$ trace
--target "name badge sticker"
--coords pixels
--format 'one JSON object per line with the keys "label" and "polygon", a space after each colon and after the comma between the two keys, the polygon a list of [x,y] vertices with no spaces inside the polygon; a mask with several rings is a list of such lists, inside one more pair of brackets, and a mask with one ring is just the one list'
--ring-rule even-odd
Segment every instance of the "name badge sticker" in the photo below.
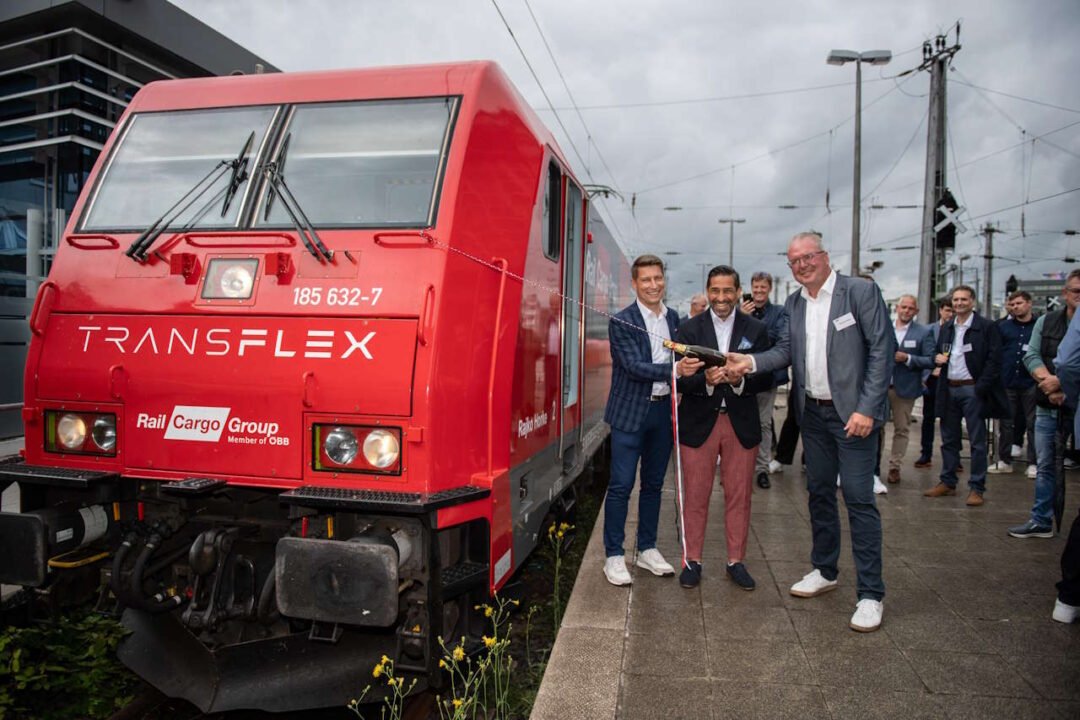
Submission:
{"label": "name badge sticker", "polygon": [[912,348],[916,347],[916,341],[914,340],[905,340],[903,344],[903,346],[908,348]]}
{"label": "name badge sticker", "polygon": [[856,324],[856,322],[852,314],[849,312],[833,320],[834,326],[837,331],[841,331]]}
{"label": "name badge sticker", "polygon": [[1021,347],[1024,352],[1027,352],[1029,349],[1029,344],[1026,343],[1021,346]]}
{"label": "name badge sticker", "polygon": [[960,348],[960,352],[964,354],[968,353],[972,351],[972,347],[971,344],[965,344]]}

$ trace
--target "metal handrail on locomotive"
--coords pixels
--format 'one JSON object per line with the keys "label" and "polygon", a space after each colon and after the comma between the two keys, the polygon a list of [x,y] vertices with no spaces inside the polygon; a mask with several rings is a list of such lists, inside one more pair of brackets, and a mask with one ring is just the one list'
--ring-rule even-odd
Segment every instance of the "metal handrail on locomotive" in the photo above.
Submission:
{"label": "metal handrail on locomotive", "polygon": [[33,308],[24,390],[25,451],[0,462],[0,486],[19,483],[21,512],[0,514],[0,582],[31,587],[59,602],[96,593],[100,607],[120,612],[131,633],[120,646],[120,659],[166,695],[185,698],[206,711],[245,708],[284,710],[345,704],[382,654],[426,686],[441,685],[438,638],[478,637],[484,626],[472,608],[504,585],[536,545],[545,515],[572,502],[573,481],[608,438],[602,415],[610,374],[606,316],[627,298],[628,265],[552,136],[495,64],[473,63],[151,82],[133,98],[88,179]]}

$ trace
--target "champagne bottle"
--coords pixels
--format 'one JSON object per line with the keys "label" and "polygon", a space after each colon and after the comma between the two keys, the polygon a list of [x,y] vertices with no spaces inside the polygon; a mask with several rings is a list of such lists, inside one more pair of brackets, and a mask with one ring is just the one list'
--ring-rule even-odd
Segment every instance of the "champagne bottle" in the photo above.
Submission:
{"label": "champagne bottle", "polygon": [[706,367],[723,367],[726,363],[726,355],[715,349],[697,345],[688,345],[667,340],[663,340],[663,346],[681,355],[703,361]]}

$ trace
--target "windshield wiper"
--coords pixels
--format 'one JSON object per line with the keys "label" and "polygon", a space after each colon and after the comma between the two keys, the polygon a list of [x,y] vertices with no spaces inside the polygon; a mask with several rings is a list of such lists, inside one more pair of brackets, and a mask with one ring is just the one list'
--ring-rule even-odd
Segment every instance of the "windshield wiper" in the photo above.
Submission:
{"label": "windshield wiper", "polygon": [[[238,157],[233,160],[221,160],[143,232],[133,242],[125,252],[127,256],[140,262],[144,261],[151,246],[165,231],[172,224],[224,176],[226,171],[231,168],[235,175],[242,164],[246,165],[246,161],[240,161],[246,154],[250,137]],[[220,191],[213,202],[221,195]]]}
{"label": "windshield wiper", "polygon": [[248,162],[247,155],[255,139],[255,133],[253,130],[247,140],[240,153],[232,163],[232,173],[230,178],[221,212],[221,218],[226,217],[231,202],[240,186],[248,176],[246,169]]}
{"label": "windshield wiper", "polygon": [[[285,182],[282,169],[291,137],[290,133],[285,139],[275,161],[268,163],[265,170],[269,183],[270,190],[282,201],[282,205],[292,222],[306,249],[321,262],[332,261],[334,253],[325,246],[309,219]],[[269,217],[269,204],[273,196],[267,198],[268,205],[264,219]]]}

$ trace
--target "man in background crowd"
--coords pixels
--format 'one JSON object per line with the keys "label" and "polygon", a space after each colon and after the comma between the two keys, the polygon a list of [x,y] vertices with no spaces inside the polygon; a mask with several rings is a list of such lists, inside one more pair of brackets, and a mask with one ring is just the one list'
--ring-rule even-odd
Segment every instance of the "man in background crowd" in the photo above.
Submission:
{"label": "man in background crowd", "polygon": [[[777,388],[788,382],[788,372],[786,368],[775,371],[772,375],[771,387],[756,394],[761,428],[761,439],[755,465],[755,474],[757,485],[764,490],[771,486],[769,475],[780,471],[782,467],[780,463],[773,459],[774,439],[773,417]],[[779,336],[781,325],[786,322],[786,315],[783,307],[769,302],[769,296],[773,287],[773,276],[767,272],[759,271],[753,274],[751,280],[751,299],[743,302],[741,306],[742,311],[752,316],[765,324],[768,332],[770,347],[775,344]]]}
{"label": "man in background crowd", "polygon": [[905,294],[900,297],[896,307],[897,316],[893,326],[896,342],[891,382],[888,393],[893,426],[893,433],[887,482],[895,484],[901,481],[901,466],[908,444],[912,411],[915,401],[923,392],[923,373],[933,368],[933,334],[930,326],[921,325],[913,320],[918,312],[917,300],[913,295]]}
{"label": "man in background crowd", "polygon": [[1034,430],[1037,464],[1034,492],[1034,499],[1029,518],[1024,524],[1008,528],[1008,534],[1015,538],[1053,538],[1053,508],[1056,491],[1056,443],[1059,438],[1059,423],[1068,424],[1069,408],[1061,404],[1061,384],[1056,374],[1054,359],[1080,301],[1080,270],[1073,270],[1067,278],[1062,292],[1065,303],[1063,308],[1039,317],[1033,325],[1027,350],[1023,359],[1026,370],[1038,385],[1034,389],[1037,405]]}
{"label": "man in background crowd", "polygon": [[708,306],[708,301],[706,295],[702,293],[697,293],[691,297],[688,318],[692,318],[706,310]]}
{"label": "man in background crowd", "polygon": [[[930,468],[932,459],[936,420],[935,405],[937,390],[941,369],[935,366],[926,378],[923,399],[923,416],[921,428],[921,448],[920,455],[914,464],[916,468]],[[930,325],[934,347],[937,344],[942,327],[953,318],[953,312],[950,298],[944,298],[938,302],[938,321]]]}
{"label": "man in background crowd", "polygon": [[941,428],[943,465],[938,484],[923,494],[929,498],[956,495],[962,438],[961,421],[966,425],[971,449],[971,471],[966,505],[975,507],[983,505],[986,488],[987,453],[986,418],[1002,418],[1007,412],[1007,401],[1000,378],[1001,342],[997,325],[974,311],[974,291],[970,286],[959,285],[950,293],[955,317],[942,328],[936,348],[935,363],[943,369],[937,385],[936,412],[942,420]]}
{"label": "man in background crowd", "polygon": [[1008,316],[997,323],[1002,340],[1002,378],[1009,404],[1009,416],[999,420],[997,459],[988,469],[989,474],[1009,473],[1013,471],[1012,460],[1020,450],[1019,445],[1024,444],[1026,434],[1027,478],[1036,478],[1035,416],[1036,400],[1035,382],[1024,366],[1023,358],[1029,347],[1030,340],[1036,320],[1032,313],[1031,295],[1026,291],[1020,290],[1009,294],[1006,305]]}

